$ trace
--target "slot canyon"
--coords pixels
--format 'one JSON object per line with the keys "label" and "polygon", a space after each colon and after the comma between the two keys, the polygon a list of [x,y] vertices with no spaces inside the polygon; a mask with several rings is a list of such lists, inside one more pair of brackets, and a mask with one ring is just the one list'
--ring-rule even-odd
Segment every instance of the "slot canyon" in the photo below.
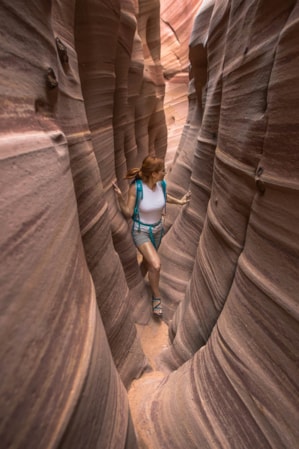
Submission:
{"label": "slot canyon", "polygon": [[[0,0],[1,45],[0,56],[1,119],[0,123],[1,323],[0,446],[7,449],[299,449],[299,7],[297,0]],[[128,169],[140,166],[148,154],[165,160],[167,191],[178,199],[190,190],[192,199],[185,205],[168,204],[164,222],[165,232],[159,251],[161,261],[160,284],[164,318],[153,318],[148,278],[141,275],[139,254],[131,237],[132,220],[123,217],[112,185],[116,181],[126,198],[130,184],[125,178]]]}

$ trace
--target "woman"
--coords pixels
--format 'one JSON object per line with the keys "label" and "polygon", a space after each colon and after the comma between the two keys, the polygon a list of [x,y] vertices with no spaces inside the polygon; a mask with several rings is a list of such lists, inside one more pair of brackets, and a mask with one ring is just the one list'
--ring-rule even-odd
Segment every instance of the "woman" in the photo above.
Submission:
{"label": "woman", "polygon": [[159,247],[163,233],[162,215],[166,201],[170,203],[183,205],[190,201],[190,192],[184,195],[181,199],[177,199],[166,193],[164,180],[165,172],[163,160],[155,157],[147,156],[143,161],[141,168],[133,168],[128,171],[126,178],[133,181],[130,185],[127,202],[123,198],[122,193],[118,186],[114,182],[113,186],[118,199],[120,208],[123,214],[127,218],[133,218],[132,234],[135,245],[143,256],[143,258],[140,268],[144,277],[148,271],[148,277],[152,293],[152,306],[154,316],[162,317],[162,308],[159,287],[159,282],[161,262],[157,251]]}

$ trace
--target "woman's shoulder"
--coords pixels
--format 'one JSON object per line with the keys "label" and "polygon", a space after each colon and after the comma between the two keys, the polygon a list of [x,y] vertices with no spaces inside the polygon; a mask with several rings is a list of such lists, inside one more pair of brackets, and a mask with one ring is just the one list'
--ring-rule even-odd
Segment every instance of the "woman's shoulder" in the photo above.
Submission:
{"label": "woman's shoulder", "polygon": [[140,179],[135,179],[131,182],[130,186],[130,190],[131,188],[135,190],[135,191],[140,190],[143,188],[144,184],[142,180]]}
{"label": "woman's shoulder", "polygon": [[129,189],[129,195],[131,195],[136,196],[136,192],[137,188],[135,180],[130,184]]}

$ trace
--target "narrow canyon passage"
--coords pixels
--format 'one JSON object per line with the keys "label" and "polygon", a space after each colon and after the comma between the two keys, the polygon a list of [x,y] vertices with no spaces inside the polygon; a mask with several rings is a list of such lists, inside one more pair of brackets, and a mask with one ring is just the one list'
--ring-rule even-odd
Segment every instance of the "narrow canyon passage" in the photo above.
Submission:
{"label": "narrow canyon passage", "polygon": [[[140,339],[141,345],[148,362],[148,367],[144,372],[141,377],[134,381],[129,390],[129,397],[133,400],[133,395],[134,385],[146,377],[161,377],[162,373],[164,375],[159,369],[157,362],[157,358],[161,352],[169,346],[168,326],[163,319],[157,318],[151,315],[149,321],[145,324],[135,323],[138,336]],[[149,292],[148,301],[148,307],[151,309],[150,288],[147,275],[145,279],[146,288]],[[137,256],[138,264],[140,265],[142,261],[142,257],[137,250]],[[163,296],[162,298],[162,307],[163,305]]]}
{"label": "narrow canyon passage", "polygon": [[[142,324],[135,322],[135,325],[142,349],[146,358],[147,364],[142,374],[137,379],[133,380],[128,389],[128,397],[131,414],[137,439],[138,449],[154,449],[154,438],[152,438],[155,427],[152,417],[147,414],[140,411],[145,402],[151,401],[151,393],[158,388],[171,371],[161,360],[161,355],[170,347],[171,343],[169,337],[169,321],[153,316],[150,310],[150,318],[146,324]],[[145,284],[145,288],[148,294],[148,302],[146,306],[151,310],[151,291],[147,274],[144,279]],[[140,267],[142,260],[142,256],[137,249],[136,254],[138,264]],[[146,438],[143,433],[146,422]],[[163,308],[163,293],[161,296]]]}
{"label": "narrow canyon passage", "polygon": [[[143,419],[147,419],[147,417],[140,417],[139,412],[141,403],[146,396],[150,401],[151,397],[150,394],[160,383],[167,374],[164,372],[160,371],[157,362],[157,358],[160,353],[167,348],[169,344],[168,333],[168,326],[164,321],[156,318],[151,318],[147,325],[136,325],[137,331],[141,341],[141,345],[149,364],[149,368],[145,370],[145,371],[140,378],[133,381],[128,391],[128,395],[130,408],[137,438],[140,433],[142,433],[142,425]],[[138,441],[139,449],[143,448],[142,442]]]}

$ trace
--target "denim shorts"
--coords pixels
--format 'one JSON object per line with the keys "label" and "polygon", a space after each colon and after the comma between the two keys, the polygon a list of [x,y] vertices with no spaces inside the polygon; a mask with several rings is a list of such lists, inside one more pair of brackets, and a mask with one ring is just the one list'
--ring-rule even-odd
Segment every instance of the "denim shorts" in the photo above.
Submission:
{"label": "denim shorts", "polygon": [[[154,227],[153,229],[152,227],[152,232],[148,229],[134,229],[134,224],[132,230],[132,235],[134,243],[137,248],[143,244],[147,242],[151,242],[156,249],[158,249],[160,245],[164,232],[163,226],[161,226],[155,231]],[[136,224],[135,227],[136,228]]]}

